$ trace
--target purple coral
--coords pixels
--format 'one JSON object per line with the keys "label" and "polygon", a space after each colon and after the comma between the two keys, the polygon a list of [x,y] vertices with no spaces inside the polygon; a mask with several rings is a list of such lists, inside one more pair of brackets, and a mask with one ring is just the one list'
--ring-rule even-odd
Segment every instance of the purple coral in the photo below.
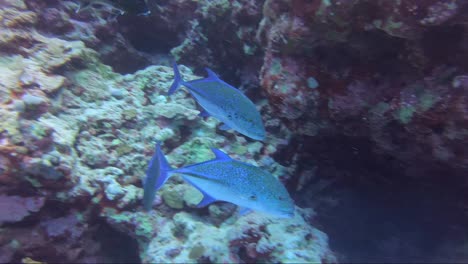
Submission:
{"label": "purple coral", "polygon": [[7,223],[11,223],[20,221],[31,214],[39,211],[43,206],[45,201],[44,197],[28,197],[12,196],[0,195],[0,224]]}

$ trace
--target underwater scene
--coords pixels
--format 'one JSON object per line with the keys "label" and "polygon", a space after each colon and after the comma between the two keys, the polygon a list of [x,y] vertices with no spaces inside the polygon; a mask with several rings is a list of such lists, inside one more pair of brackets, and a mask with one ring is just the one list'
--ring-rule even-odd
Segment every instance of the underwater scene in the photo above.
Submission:
{"label": "underwater scene", "polygon": [[468,0],[55,0],[0,0],[0,263],[440,263],[468,263]]}

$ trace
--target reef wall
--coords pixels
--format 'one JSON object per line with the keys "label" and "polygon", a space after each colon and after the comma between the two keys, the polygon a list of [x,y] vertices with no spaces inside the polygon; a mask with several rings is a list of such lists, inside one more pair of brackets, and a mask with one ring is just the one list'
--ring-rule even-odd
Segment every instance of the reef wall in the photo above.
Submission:
{"label": "reef wall", "polygon": [[[339,251],[347,251],[343,261],[466,261],[467,257],[462,249],[467,237],[460,234],[466,220],[466,177],[468,170],[468,89],[468,59],[467,1],[266,1],[263,10],[263,17],[256,35],[266,48],[259,80],[275,115],[294,133],[289,145],[278,152],[277,157],[283,157],[283,164],[293,163],[298,164],[289,185],[300,190],[296,197],[303,204],[313,205],[319,212],[321,222],[329,227],[324,229],[336,243],[331,244]],[[344,218],[348,220],[347,225],[340,224]]]}
{"label": "reef wall", "polygon": [[[405,164],[411,164],[411,171],[404,171],[410,176],[418,177],[428,173],[428,171],[449,170],[454,173],[466,170],[468,165],[468,155],[462,143],[467,141],[467,96],[466,92],[467,56],[466,5],[464,1],[375,1],[333,1],[329,4],[325,1],[293,1],[289,2],[274,1],[265,4],[266,14],[262,21],[262,36],[267,47],[261,74],[261,82],[275,112],[296,133],[317,138],[322,136],[341,135],[350,138],[366,138],[372,145],[372,152]],[[318,79],[317,87],[310,84]]]}
{"label": "reef wall", "polygon": [[[0,206],[1,216],[0,262],[7,262],[183,262],[319,262],[334,259],[325,234],[312,226],[313,210],[298,208],[294,219],[279,219],[253,214],[238,217],[234,205],[218,203],[203,209],[194,209],[202,197],[198,191],[178,178],[172,181],[158,194],[152,212],[143,212],[141,205],[143,179],[148,162],[153,153],[155,140],[162,142],[172,165],[176,167],[212,159],[210,147],[221,148],[235,158],[264,168],[283,179],[289,169],[277,163],[270,156],[283,141],[278,137],[271,137],[265,142],[254,142],[218,128],[219,122],[212,118],[201,118],[194,100],[183,89],[169,98],[166,93],[173,79],[172,69],[165,66],[145,66],[150,61],[134,48],[117,31],[118,22],[106,6],[76,13],[78,1],[1,1],[0,18],[0,72],[1,76],[0,129]],[[133,73],[121,75],[103,61],[124,71],[143,65],[142,69]],[[186,67],[180,66],[185,79],[198,78]],[[287,138],[286,131],[277,134]]]}
{"label": "reef wall", "polygon": [[[466,218],[466,175],[468,171],[468,0],[392,1],[339,0],[193,1],[146,1],[150,13],[143,15],[116,1],[79,11],[80,1],[26,0],[2,0],[0,4],[0,183],[0,207],[9,213],[2,218],[1,262],[19,261],[23,258],[45,261],[125,261],[298,262],[335,261],[325,234],[315,228],[319,220],[338,223],[354,214],[367,214],[371,209],[349,210],[352,190],[364,193],[366,201],[379,201],[369,207],[390,208],[415,200],[406,210],[423,209],[414,213],[437,221],[429,223],[414,222],[430,230],[434,226],[458,226],[450,231],[438,230],[443,238],[461,241],[456,245],[441,244],[434,251],[455,261],[468,259],[458,246],[468,241],[468,237],[455,235]],[[324,210],[316,216],[310,209],[298,209],[294,220],[284,221],[249,216],[238,219],[231,205],[217,204],[203,210],[193,209],[200,195],[179,178],[160,191],[153,212],[141,212],[142,180],[148,160],[152,156],[154,139],[163,142],[171,165],[180,166],[211,159],[209,147],[221,148],[237,159],[253,163],[270,171],[285,183],[300,206]],[[182,73],[189,79],[205,74],[203,68],[209,66],[229,83],[241,88],[260,108],[269,136],[265,142],[253,142],[239,135],[220,130],[216,120],[199,118],[195,101],[183,90],[170,97],[165,96],[173,78],[169,63],[173,59],[191,68],[181,67]],[[404,239],[392,237],[384,242],[381,250],[405,260],[421,261],[424,252],[414,253]],[[356,233],[343,228],[327,229],[333,240],[349,232],[351,237],[360,236],[359,219],[348,218]],[[96,229],[133,238],[130,243],[115,244],[96,234]],[[122,246],[129,249],[127,253],[111,258],[114,251]],[[355,261],[364,260],[357,255]]]}

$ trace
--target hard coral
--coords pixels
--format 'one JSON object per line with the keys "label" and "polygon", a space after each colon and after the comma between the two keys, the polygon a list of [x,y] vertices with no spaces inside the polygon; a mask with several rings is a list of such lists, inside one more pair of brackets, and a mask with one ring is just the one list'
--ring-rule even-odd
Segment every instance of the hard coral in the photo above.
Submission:
{"label": "hard coral", "polygon": [[59,240],[68,239],[76,241],[82,236],[85,229],[81,224],[78,218],[78,215],[74,214],[69,214],[68,216],[52,219],[41,222],[41,225],[44,229],[49,239],[54,240]]}
{"label": "hard coral", "polygon": [[[2,10],[8,19],[1,22],[0,35],[5,40],[0,44],[5,48],[0,63],[0,90],[0,157],[1,181],[8,184],[7,190],[12,193],[39,193],[55,205],[101,211],[101,216],[114,228],[139,241],[141,258],[145,261],[152,262],[209,260],[214,262],[244,259],[244,247],[231,247],[227,234],[233,234],[232,240],[242,237],[236,231],[247,227],[251,224],[242,220],[235,226],[234,205],[214,205],[207,209],[195,209],[201,195],[174,179],[161,193],[166,204],[158,200],[158,211],[137,212],[142,191],[141,182],[156,139],[164,143],[171,165],[182,166],[211,159],[210,147],[221,147],[240,160],[257,159],[258,165],[286,178],[290,175],[288,168],[282,167],[269,157],[276,150],[279,140],[271,138],[264,142],[250,142],[241,136],[217,131],[218,121],[212,118],[204,119],[199,117],[195,102],[186,91],[181,91],[169,98],[165,96],[173,78],[172,68],[155,65],[129,75],[121,75],[100,61],[98,53],[86,47],[109,51],[100,56],[105,60],[116,62],[114,66],[123,65],[120,71],[134,71],[134,67],[117,62],[136,54],[133,50],[114,57],[118,50],[126,50],[128,43],[117,34],[117,21],[104,20],[98,13],[76,14],[73,1],[26,1],[27,5],[7,6],[10,10]],[[250,79],[256,81],[256,74],[242,58],[260,55],[255,39],[255,27],[261,16],[259,3],[244,1],[210,3],[206,2],[182,1],[182,5],[193,6],[197,11],[193,14],[193,28],[188,29],[194,49],[204,43],[211,43],[208,50],[200,56],[198,64],[215,61],[211,56],[222,58],[235,57],[241,59],[231,63],[246,65],[242,72],[249,72]],[[38,220],[27,227],[31,240],[25,239],[26,229],[7,229],[8,238],[17,237],[19,242],[11,245],[1,240],[1,252],[15,247],[14,260],[20,255],[46,261],[78,261],[95,256],[98,250],[89,233],[93,231],[81,220],[86,220],[90,225],[97,222],[93,215],[86,217],[64,209],[38,214]],[[262,218],[264,229],[251,231],[264,237],[244,245],[249,259],[279,261],[281,252],[267,239],[266,228],[278,222]],[[159,15],[149,18],[160,21],[167,21],[176,17],[184,17],[184,21],[158,24],[169,29],[158,30],[179,31],[186,23],[186,16],[172,16],[181,12],[174,0],[167,3],[160,3]],[[226,30],[232,32],[234,47],[228,54],[224,54],[225,41],[215,37]],[[201,78],[193,75],[190,69],[182,66],[181,70],[187,80]],[[288,135],[277,119],[269,123],[284,135]],[[310,226],[298,217],[293,221],[306,230]],[[227,15],[236,21],[236,26],[225,24]],[[261,110],[272,114],[271,109],[263,102]],[[184,60],[190,60],[192,54],[180,53]],[[286,222],[281,222],[279,229],[283,233]],[[141,18],[119,17],[123,21]],[[300,238],[312,248],[313,243]],[[205,237],[207,233],[217,235],[211,238]],[[217,27],[213,21],[227,28]],[[229,66],[226,72],[235,72]],[[310,259],[322,259],[314,255]]]}
{"label": "hard coral", "polygon": [[[91,8],[80,12],[76,12],[78,8],[78,1],[60,1],[54,2],[46,1],[26,0],[27,6],[32,10],[36,10],[37,21],[36,25],[37,29],[70,41],[76,40],[83,41],[87,46],[99,51],[100,57],[106,62],[114,66],[117,71],[122,72],[129,72],[148,64],[148,58],[144,56],[137,51],[118,33],[119,29],[119,21],[123,18],[117,16],[110,10],[99,10]],[[137,15],[128,13],[129,16],[135,17]],[[124,1],[124,4],[129,4]]]}
{"label": "hard coral", "polygon": [[[154,211],[142,218],[136,216],[141,213],[127,213],[115,214],[106,209],[105,217],[118,229],[130,234],[134,233],[133,229],[144,228],[145,237],[137,236],[140,246],[147,249],[142,255],[144,261],[152,262],[167,261],[168,258],[175,262],[199,261],[220,262],[258,261],[277,262],[307,262],[334,261],[328,249],[326,235],[306,224],[301,213],[291,220],[273,219],[265,216],[254,214],[241,217],[234,216],[218,226],[211,225],[208,219],[183,212],[175,214],[172,221],[169,221]],[[150,225],[145,222],[151,218]],[[134,221],[138,218],[142,221]]]}
{"label": "hard coral", "polygon": [[0,219],[0,224],[18,222],[32,213],[38,212],[43,206],[45,201],[44,197],[28,197],[12,196],[0,195],[0,210],[2,213]]}
{"label": "hard coral", "polygon": [[[261,74],[261,84],[271,102],[274,111],[292,131],[300,135],[313,136],[332,134],[341,134],[352,137],[370,137],[374,140],[377,152],[389,154],[405,162],[413,162],[424,157],[425,162],[439,161],[452,169],[466,168],[467,155],[449,142],[467,140],[462,131],[466,128],[456,120],[466,120],[467,116],[449,105],[466,105],[464,92],[453,89],[452,84],[459,85],[460,76],[466,74],[466,63],[457,57],[466,58],[468,51],[463,45],[466,28],[463,23],[462,11],[468,4],[462,1],[427,1],[374,1],[318,1],[314,4],[303,1],[267,1],[264,6],[264,18],[258,33],[267,47]],[[425,133],[433,138],[431,151],[423,153],[410,153],[412,149],[424,149]],[[310,77],[318,81],[319,86],[313,89],[307,84]],[[445,132],[447,127],[457,137],[449,139]],[[397,130],[401,141],[395,140]],[[407,149],[406,155],[401,155],[402,149]],[[446,44],[453,48],[447,49]]]}

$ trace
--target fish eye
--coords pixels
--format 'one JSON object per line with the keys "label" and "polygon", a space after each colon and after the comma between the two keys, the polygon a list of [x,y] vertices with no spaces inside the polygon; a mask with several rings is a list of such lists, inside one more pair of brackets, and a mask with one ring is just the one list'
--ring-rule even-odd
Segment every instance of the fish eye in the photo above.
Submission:
{"label": "fish eye", "polygon": [[249,196],[249,199],[252,200],[256,200],[257,198],[257,196],[253,194]]}
{"label": "fish eye", "polygon": [[282,201],[286,199],[285,198],[281,196],[278,196],[278,199]]}

